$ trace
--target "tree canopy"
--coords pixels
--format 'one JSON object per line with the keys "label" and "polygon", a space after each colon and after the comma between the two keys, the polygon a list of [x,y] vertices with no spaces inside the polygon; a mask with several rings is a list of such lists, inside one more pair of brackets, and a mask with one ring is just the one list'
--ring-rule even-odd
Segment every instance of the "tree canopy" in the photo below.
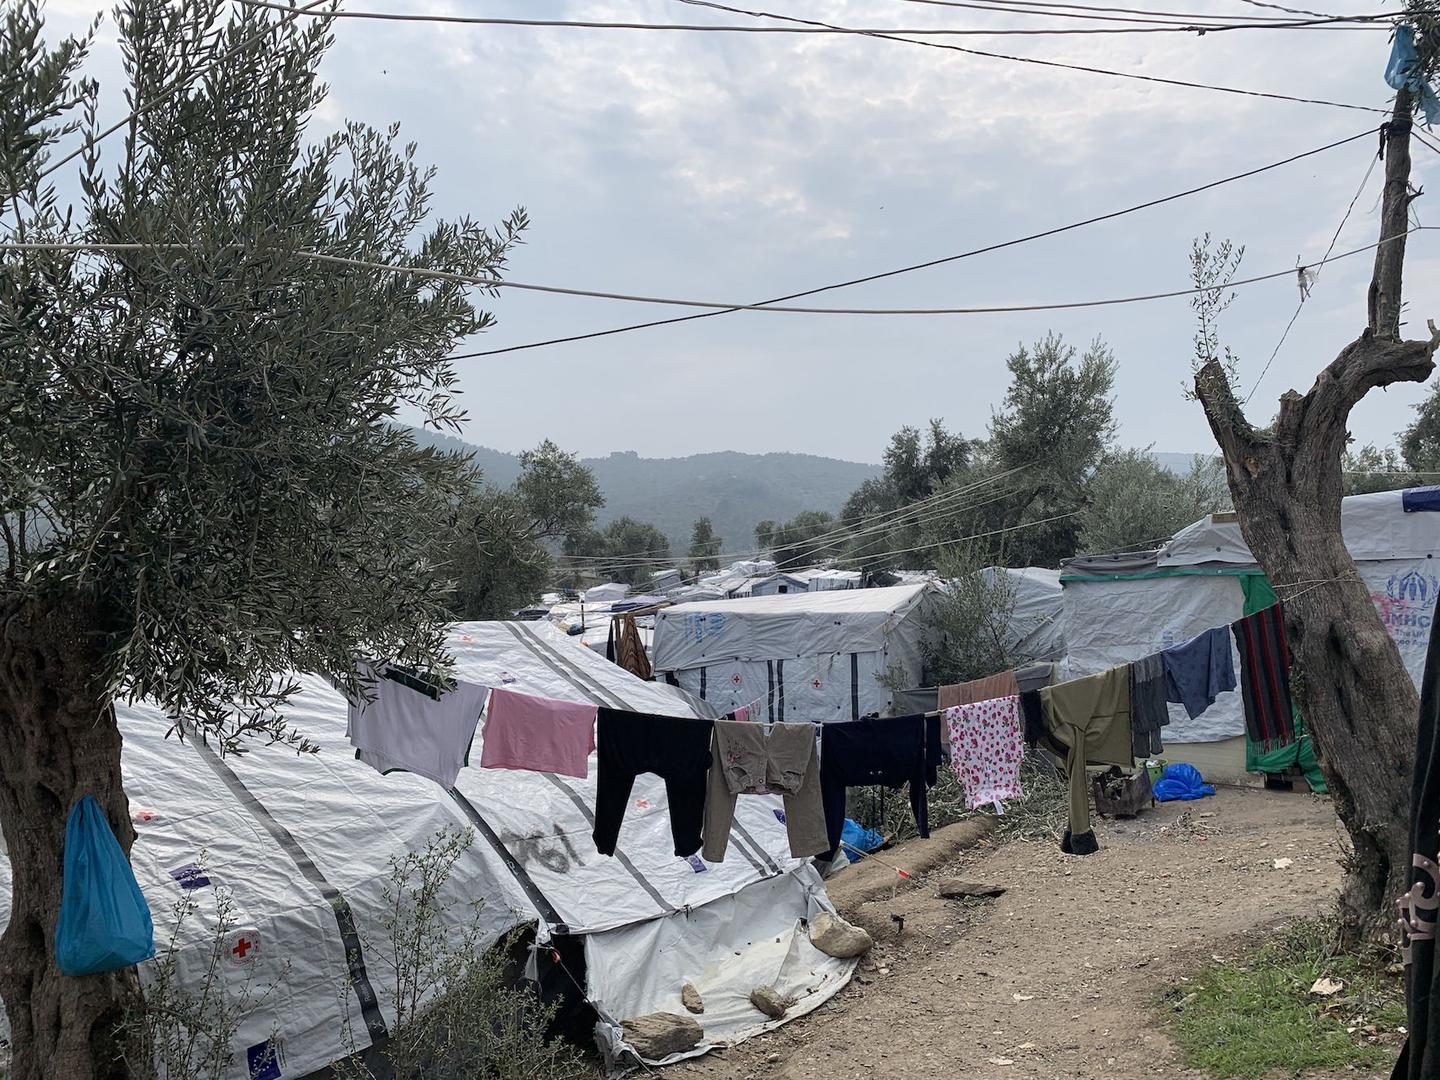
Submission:
{"label": "tree canopy", "polygon": [[450,577],[434,558],[435,537],[451,527],[474,481],[462,458],[422,448],[391,422],[403,411],[439,428],[461,423],[452,353],[458,341],[491,325],[462,278],[499,278],[527,223],[519,209],[492,228],[466,217],[438,220],[429,206],[432,175],[398,131],[350,123],[327,135],[311,125],[326,93],[316,71],[331,41],[329,21],[197,0],[123,0],[115,14],[130,119],[108,143],[98,117],[116,111],[81,74],[89,38],[46,44],[37,0],[15,0],[0,17],[0,213],[8,239],[33,246],[0,254],[0,615],[0,817],[12,868],[13,906],[0,949],[0,980],[19,1077],[115,1075],[108,1036],[139,996],[133,972],[65,982],[53,958],[65,813],[80,795],[95,795],[125,851],[134,837],[123,788],[114,699],[145,696],[197,734],[242,751],[249,735],[294,741],[276,708],[294,687],[285,672],[320,672],[351,683],[357,654],[442,670]]}
{"label": "tree canopy", "polygon": [[709,517],[701,517],[694,523],[689,551],[692,569],[697,573],[718,570],[720,566],[719,556],[723,543],[723,538],[714,535],[713,527]]}

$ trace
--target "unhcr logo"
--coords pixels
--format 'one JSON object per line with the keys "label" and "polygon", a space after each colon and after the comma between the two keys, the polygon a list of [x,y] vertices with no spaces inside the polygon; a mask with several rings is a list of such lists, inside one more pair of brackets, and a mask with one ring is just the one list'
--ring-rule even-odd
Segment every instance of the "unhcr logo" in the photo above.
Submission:
{"label": "unhcr logo", "polygon": [[1394,602],[1426,604],[1432,602],[1440,588],[1440,584],[1435,577],[1425,575],[1415,569],[1405,573],[1392,575],[1387,581],[1386,594]]}

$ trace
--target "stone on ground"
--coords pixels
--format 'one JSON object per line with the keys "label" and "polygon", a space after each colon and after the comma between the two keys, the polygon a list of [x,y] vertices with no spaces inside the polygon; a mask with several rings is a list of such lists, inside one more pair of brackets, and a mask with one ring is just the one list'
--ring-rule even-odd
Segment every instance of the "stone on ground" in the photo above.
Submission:
{"label": "stone on ground", "polygon": [[828,912],[822,912],[810,922],[810,941],[818,950],[834,958],[846,959],[860,956],[868,952],[873,944],[870,934],[862,928],[854,926],[835,914]]}
{"label": "stone on ground", "polygon": [[641,1057],[656,1060],[693,1049],[703,1038],[703,1028],[691,1018],[672,1013],[658,1012],[621,1021],[625,1040]]}

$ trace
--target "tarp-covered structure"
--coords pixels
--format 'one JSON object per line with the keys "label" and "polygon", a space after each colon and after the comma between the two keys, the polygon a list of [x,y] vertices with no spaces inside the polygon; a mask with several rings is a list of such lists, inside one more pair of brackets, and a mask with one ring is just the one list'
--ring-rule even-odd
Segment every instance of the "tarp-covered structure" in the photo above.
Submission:
{"label": "tarp-covered structure", "polygon": [[[146,703],[119,708],[124,774],[138,836],[131,860],[155,918],[157,944],[177,937],[182,985],[198,992],[215,937],[219,896],[228,896],[236,922],[227,936],[218,978],[228,992],[271,989],[239,1026],[230,1076],[243,1080],[273,1036],[283,1077],[302,1077],[348,1052],[347,1028],[360,1049],[384,1038],[395,1019],[389,981],[384,896],[389,860],[421,849],[441,829],[472,827],[476,837],[447,884],[453,919],[479,917],[487,944],[520,925],[535,923],[539,940],[579,940],[584,960],[575,974],[598,1015],[596,1038],[612,1062],[625,1050],[620,1020],[658,1011],[683,1012],[682,983],[694,983],[705,1002],[703,1050],[777,1026],[748,1003],[749,991],[766,983],[798,998],[790,1018],[821,1005],[847,982],[855,964],[821,955],[810,943],[804,922],[829,905],[821,879],[809,861],[790,859],[779,795],[740,798],[727,860],[714,864],[674,857],[664,784],[652,774],[638,778],[614,858],[596,854],[592,840],[596,761],[587,780],[510,770],[463,768],[453,793],[408,772],[381,775],[356,759],[346,737],[346,701],[324,681],[304,677],[302,691],[285,713],[297,731],[322,745],[312,756],[271,748],[223,758],[201,743],[164,738],[171,721]],[[556,698],[679,716],[698,715],[673,688],[640,681],[544,623],[470,623],[455,625],[449,638],[459,680]],[[0,855],[0,928],[9,920],[9,865]],[[176,929],[174,909],[183,897],[195,902],[196,912]],[[479,731],[469,760],[476,764],[483,749]],[[542,974],[552,950],[535,952]]]}
{"label": "tarp-covered structure", "polygon": [[1066,648],[1062,619],[1063,596],[1059,570],[1040,567],[1007,568],[987,567],[981,571],[988,583],[1002,591],[1004,603],[1004,616],[999,629],[1008,652],[1035,661],[1059,660],[1065,656]]}
{"label": "tarp-covered structure", "polygon": [[[1062,568],[1063,604],[1062,622],[1070,676],[1091,674],[1177,644],[1206,629],[1229,624],[1243,615],[1242,575],[1261,574],[1232,514],[1219,514],[1196,521],[1157,550],[1132,554],[1084,557],[1067,562]],[[1342,528],[1345,542],[1380,614],[1417,686],[1422,673],[1430,624],[1440,586],[1440,516],[1433,501],[1414,496],[1436,488],[1354,495],[1342,501]],[[1165,742],[1189,743],[1210,742],[1244,735],[1245,727],[1239,693],[1222,694],[1201,716],[1191,721],[1180,706],[1173,705]]]}
{"label": "tarp-covered structure", "polygon": [[654,657],[656,673],[725,712],[743,706],[758,710],[751,719],[821,722],[889,712],[892,693],[878,680],[899,675],[903,685],[917,685],[922,678],[923,650],[934,586],[919,584],[887,588],[841,590],[681,604],[657,612]]}

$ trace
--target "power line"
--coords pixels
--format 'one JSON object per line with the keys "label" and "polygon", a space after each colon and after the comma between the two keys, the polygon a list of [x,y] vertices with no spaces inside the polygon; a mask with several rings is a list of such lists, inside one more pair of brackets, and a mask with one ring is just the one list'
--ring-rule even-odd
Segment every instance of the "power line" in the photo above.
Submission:
{"label": "power line", "polygon": [[[1380,113],[1388,113],[1386,109],[1332,102],[1324,99],[1315,99],[1201,83],[1031,57],[1023,57],[981,50],[953,44],[896,36],[890,31],[867,31],[866,36],[932,48],[943,49],[977,56],[1142,81],[1249,96]],[[791,23],[843,30],[834,24],[782,15],[771,16]]]}
{"label": "power line", "polygon": [[1240,0],[1255,7],[1275,10],[1295,15],[1301,15],[1319,17],[1332,17],[1322,13],[1287,7],[1278,4],[1266,2],[1262,0]]}
{"label": "power line", "polygon": [[[1112,20],[1128,15],[1137,17],[1125,21],[1141,22],[1162,19],[1173,21],[1197,22],[1222,19],[1230,21],[1269,22],[1283,22],[1290,21],[1283,16],[1248,14],[1229,14],[1222,16],[1207,14],[1118,7],[1114,6],[1051,2],[1047,0],[902,0],[902,2],[944,7],[969,8],[1006,13],[1048,15],[1061,18]],[[1371,19],[1394,18],[1392,14],[1338,16],[1296,12],[1291,9],[1283,9],[1295,14],[1306,14],[1323,19]]]}
{"label": "power line", "polygon": [[[1147,33],[1205,33],[1236,29],[1367,29],[1364,25],[1334,26],[1334,20],[1182,26],[1178,25],[1107,28],[856,28],[822,24],[787,27],[594,20],[537,19],[352,10],[337,9],[316,13],[321,18],[345,18],[396,22],[507,27],[744,34],[885,36],[895,34],[929,37],[1060,36]],[[243,5],[286,12],[296,10],[278,0],[235,0]],[[735,13],[808,24],[812,21],[704,4]]]}
{"label": "power line", "polygon": [[1242,403],[1247,405],[1273,364],[1291,329],[1295,324],[1313,285],[1314,281],[1318,280],[1319,270],[1334,249],[1338,239],[1371,177],[1378,157],[1371,156],[1368,167],[1331,240],[1325,256],[1317,266],[1316,273],[1307,286],[1305,276],[1308,266],[1301,266],[1297,270],[1301,286],[1301,296],[1296,308],[1285,327],[1271,354]]}
{"label": "power line", "polygon": [[[1375,24],[1380,20],[1393,21],[1393,15],[1349,16],[1304,21],[1228,22],[1215,21],[1173,22],[1149,19],[1115,19],[1105,16],[1087,16],[1061,15],[1057,17],[1101,19],[1108,21],[1142,22],[1148,25],[1104,28],[976,29],[954,31],[956,35],[1074,35],[1152,33],[1194,33],[1202,35],[1208,32],[1238,29],[1292,29],[1315,28],[1350,29],[1385,29]],[[839,27],[830,23],[726,5],[715,0],[675,0],[679,3],[756,18],[766,18],[800,24],[826,32],[860,33],[865,35],[912,33],[901,29],[859,30]],[[954,0],[912,0],[912,2],[936,3],[940,6],[971,9],[995,13],[1038,15],[1055,17],[1055,13],[1045,11],[997,8],[979,3]]]}
{"label": "power line", "polygon": [[[709,301],[586,290],[497,279],[414,266],[390,264],[301,250],[293,255],[314,261],[375,271],[409,275],[491,289],[506,288],[550,294],[722,311],[745,311],[761,313],[872,316],[916,316],[1008,314],[1116,306],[1189,296],[1212,290],[1212,285],[1161,292],[1090,300],[1047,303],[944,308],[830,308],[775,305],[747,305],[724,301]],[[5,242],[0,244],[0,251],[121,252],[195,251],[194,244]],[[1438,230],[1440,226],[1415,226],[1405,233],[1310,264],[1317,267],[1372,250],[1414,232]],[[1292,268],[1232,281],[1224,287],[1231,288],[1260,283],[1294,275]]]}
{"label": "power line", "polygon": [[[1006,249],[1118,218],[1194,195],[1275,169],[1373,135],[1375,128],[1362,133],[1262,166],[1142,203],[1027,235],[895,269],[775,297],[761,303],[775,304],[923,270]],[[736,308],[654,320],[596,331],[493,349],[454,354],[448,359],[456,360],[495,355],[602,337],[733,313]]]}
{"label": "power line", "polygon": [[[941,504],[947,504],[1031,467],[1025,464],[988,476],[963,487],[947,489],[889,510],[864,516],[849,524],[837,522],[837,528],[799,541],[800,545],[820,545],[800,553],[796,558],[804,558],[818,553],[830,544],[894,529],[905,520],[935,509]],[[604,556],[567,556],[572,560],[603,564],[607,567],[673,562],[674,556],[642,558],[640,553],[633,553],[616,559]],[[770,553],[774,548],[757,548],[750,551],[719,553],[714,558],[735,560]],[[957,512],[952,507],[940,517],[950,516]],[[976,508],[968,505],[961,510]],[[1014,491],[1005,491],[1006,497]]]}

